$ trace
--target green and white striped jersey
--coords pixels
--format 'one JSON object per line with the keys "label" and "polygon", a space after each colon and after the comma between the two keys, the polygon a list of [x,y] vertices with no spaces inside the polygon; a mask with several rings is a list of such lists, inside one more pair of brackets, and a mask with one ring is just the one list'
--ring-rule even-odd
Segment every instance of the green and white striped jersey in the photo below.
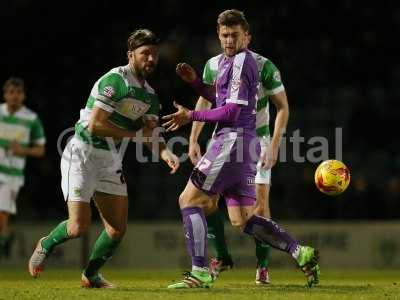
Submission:
{"label": "green and white striped jersey", "polygon": [[[285,90],[281,78],[280,73],[276,66],[268,59],[256,53],[251,52],[255,60],[256,60],[260,79],[261,82],[258,87],[257,98],[256,132],[259,137],[270,137],[269,124],[269,96],[276,94]],[[216,79],[218,68],[218,64],[222,54],[220,54],[208,60],[204,68],[203,75],[203,82],[209,85],[214,85]]]}
{"label": "green and white striped jersey", "polygon": [[133,130],[138,130],[142,125],[142,118],[145,120],[158,120],[160,106],[158,97],[147,82],[145,82],[144,88],[133,75],[129,65],[114,68],[100,78],[94,85],[92,89],[85,108],[80,111],[80,118],[75,127],[76,136],[85,142],[90,143],[96,148],[109,150],[109,145],[103,137],[98,137],[91,134],[87,129],[91,113],[93,106],[97,106],[111,113],[109,121],[122,129]]}
{"label": "green and white striped jersey", "polygon": [[46,141],[42,124],[36,113],[24,106],[23,106],[15,113],[11,115],[7,109],[7,105],[4,103],[0,105],[0,182],[6,182],[16,189],[20,187],[24,184],[24,170],[26,162],[26,158],[12,155],[9,149],[10,142],[17,141],[21,146],[27,147],[33,145],[44,145]]}

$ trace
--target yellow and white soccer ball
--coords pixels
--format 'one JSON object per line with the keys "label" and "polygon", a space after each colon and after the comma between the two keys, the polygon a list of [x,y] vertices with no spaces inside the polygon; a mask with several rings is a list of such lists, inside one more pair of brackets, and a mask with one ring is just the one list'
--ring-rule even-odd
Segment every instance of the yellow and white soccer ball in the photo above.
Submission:
{"label": "yellow and white soccer ball", "polygon": [[340,194],[346,190],[349,185],[350,181],[350,172],[346,165],[342,162],[337,160],[326,160],[320,164],[316,170],[315,175],[315,183],[318,189],[322,192],[328,195],[336,195]]}

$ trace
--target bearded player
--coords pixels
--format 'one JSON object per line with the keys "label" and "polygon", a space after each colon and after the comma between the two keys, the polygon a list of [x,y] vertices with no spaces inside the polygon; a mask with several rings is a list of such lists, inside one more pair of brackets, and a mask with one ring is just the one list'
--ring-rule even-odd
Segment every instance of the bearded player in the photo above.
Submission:
{"label": "bearded player", "polygon": [[[159,53],[159,40],[150,30],[141,29],[132,33],[128,40],[128,64],[111,70],[100,78],[94,85],[86,104],[75,127],[75,135],[64,150],[61,166],[63,194],[68,208],[69,218],[61,223],[46,236],[40,239],[29,262],[29,272],[34,277],[38,277],[43,270],[45,262],[55,247],[71,239],[79,237],[88,231],[91,221],[90,200],[94,200],[104,225],[104,229],[94,244],[88,264],[82,273],[81,286],[91,288],[111,288],[115,286],[98,273],[100,269],[116,251],[126,232],[128,208],[127,186],[122,175],[122,159],[115,152],[123,138],[136,138],[142,132],[138,130],[138,123],[143,122],[145,126],[143,131],[146,136],[151,136],[158,123],[159,101],[157,96],[146,80],[156,67]],[[179,166],[178,158],[166,148],[165,143],[150,143],[150,146],[160,147],[160,156],[170,167],[173,174]]]}

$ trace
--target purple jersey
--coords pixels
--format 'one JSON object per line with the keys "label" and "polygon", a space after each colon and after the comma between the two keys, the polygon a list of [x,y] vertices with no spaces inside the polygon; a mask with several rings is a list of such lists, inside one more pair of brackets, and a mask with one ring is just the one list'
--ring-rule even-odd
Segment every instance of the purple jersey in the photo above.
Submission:
{"label": "purple jersey", "polygon": [[232,57],[228,57],[222,54],[218,64],[218,70],[216,82],[216,107],[220,107],[228,103],[234,103],[242,105],[240,115],[235,123],[218,123],[217,130],[218,131],[224,128],[234,128],[232,129],[243,128],[248,133],[255,133],[256,111],[256,97],[259,80],[257,65],[255,60],[249,50],[245,49]]}
{"label": "purple jersey", "polygon": [[255,198],[255,190],[254,179],[256,172],[256,164],[259,158],[260,148],[258,139],[255,132],[256,118],[256,96],[259,79],[257,65],[251,53],[246,49],[231,57],[222,56],[218,62],[217,78],[215,83],[216,89],[215,103],[217,108],[222,107],[230,103],[238,104],[242,107],[236,122],[220,121],[207,151],[192,172],[191,181],[196,187],[209,194],[222,194],[229,199],[228,205],[240,205],[249,206],[254,204]]}

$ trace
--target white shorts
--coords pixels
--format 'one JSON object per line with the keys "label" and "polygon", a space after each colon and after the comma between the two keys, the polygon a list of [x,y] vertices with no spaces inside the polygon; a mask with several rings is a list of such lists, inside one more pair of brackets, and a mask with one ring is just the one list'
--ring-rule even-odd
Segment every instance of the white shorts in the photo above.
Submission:
{"label": "white shorts", "polygon": [[[266,170],[261,168],[261,162],[260,160],[257,164],[257,171],[255,179],[255,183],[258,184],[266,184],[270,185],[271,183],[271,169]],[[263,152],[267,150],[269,146],[269,141],[265,142],[260,141],[261,148],[261,152]]]}
{"label": "white shorts", "polygon": [[19,189],[13,187],[9,184],[4,182],[0,182],[0,211],[6,212],[10,214],[16,214],[17,210],[17,207],[16,202]]}
{"label": "white shorts", "polygon": [[114,195],[127,196],[127,187],[122,172],[122,161],[118,158],[117,154],[107,150],[98,149],[74,137],[65,147],[61,161],[61,171],[62,179],[61,184],[65,201],[76,201],[89,202],[96,191]]}

